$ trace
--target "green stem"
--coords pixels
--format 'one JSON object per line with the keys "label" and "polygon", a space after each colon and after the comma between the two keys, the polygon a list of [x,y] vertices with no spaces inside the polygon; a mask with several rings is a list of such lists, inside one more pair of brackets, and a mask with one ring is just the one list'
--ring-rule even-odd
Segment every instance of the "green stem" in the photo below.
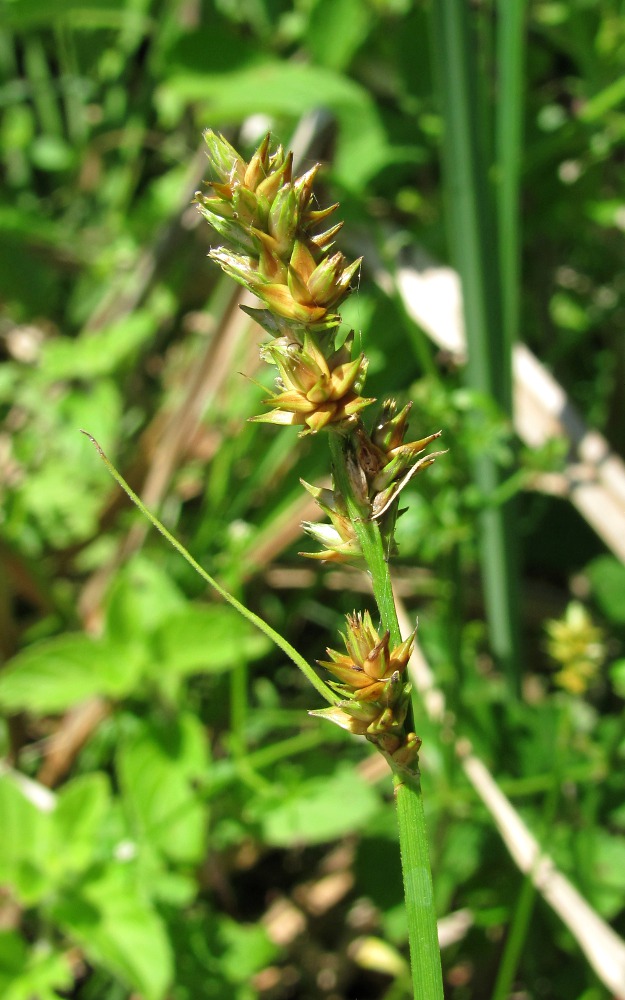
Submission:
{"label": "green stem", "polygon": [[[395,788],[404,891],[409,939],[414,1000],[443,1000],[442,975],[427,833],[419,774],[395,770],[393,778]],[[330,434],[330,443],[335,485],[345,502],[350,519],[360,543],[363,555],[371,576],[374,594],[384,629],[389,629],[392,646],[398,645],[401,640],[388,563],[378,523],[368,518],[366,510],[357,498],[349,472],[350,439],[338,434]],[[413,730],[412,709],[406,720],[407,731]]]}
{"label": "green stem", "polygon": [[199,575],[228,603],[269,638],[282,650],[303,673],[325,700],[335,705],[340,699],[317,675],[311,666],[287,640],[266,622],[240,602],[203,569],[184,547],[164,526],[133,491],[107,457],[94,437],[84,429],[82,433],[92,442],[110,473],[130,499],[141,512]]}
{"label": "green stem", "polygon": [[366,512],[356,498],[348,469],[348,453],[351,440],[337,433],[330,433],[330,446],[335,483],[339,492],[345,501],[349,517],[359,541],[363,556],[371,577],[374,595],[383,627],[390,632],[392,646],[399,645],[402,641],[393,594],[388,564],[378,522],[368,519]]}
{"label": "green stem", "polygon": [[418,774],[408,777],[395,774],[394,778],[404,890],[409,939],[414,1000],[443,1000],[444,995],[434,896],[422,793]]}

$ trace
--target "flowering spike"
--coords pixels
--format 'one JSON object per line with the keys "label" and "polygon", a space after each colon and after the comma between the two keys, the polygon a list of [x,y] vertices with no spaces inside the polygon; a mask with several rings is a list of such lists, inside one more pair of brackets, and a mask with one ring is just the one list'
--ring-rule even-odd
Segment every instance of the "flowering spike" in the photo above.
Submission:
{"label": "flowering spike", "polygon": [[[359,414],[375,400],[363,396],[368,360],[353,350],[353,331],[337,351],[334,336],[342,322],[338,309],[352,288],[362,260],[349,261],[333,244],[343,222],[318,231],[339,205],[315,208],[313,187],[320,168],[318,163],[301,176],[293,178],[293,157],[280,146],[273,150],[267,133],[247,164],[221,135],[208,131],[205,135],[213,178],[196,197],[198,208],[228,245],[210,252],[225,272],[260,298],[263,308],[244,308],[272,338],[261,350],[261,358],[277,368],[276,384],[263,401],[269,410],[251,419],[255,422],[298,427],[303,435],[330,429],[341,435],[340,451],[345,492],[303,484],[328,519],[327,523],[304,522],[303,528],[322,548],[307,557],[341,562],[362,555],[360,520],[378,520],[387,552],[391,552],[398,497],[413,475],[433,462],[437,454],[422,454],[438,433],[404,444],[411,403],[398,410],[395,401],[387,400],[371,434],[365,428]],[[406,679],[407,664],[414,646],[415,632],[392,648],[390,631],[378,632],[368,612],[348,615],[343,653],[328,648],[328,659],[319,662],[335,678],[328,684],[340,700],[330,708],[312,713],[373,741],[394,767],[412,767],[416,762],[420,741],[407,725],[410,685]]]}
{"label": "flowering spike", "polygon": [[405,683],[403,677],[413,647],[416,630],[403,642],[391,651],[390,646],[390,634],[387,630],[381,637],[373,625],[369,612],[365,610],[364,614],[356,613],[347,616],[347,630],[344,639],[346,653],[342,654],[332,649],[326,650],[330,659],[317,662],[338,678],[344,692],[355,700],[358,705],[367,705],[369,709],[378,708],[373,718],[369,712],[366,734],[372,738],[391,729],[399,731],[405,719],[408,708],[409,685]]}
{"label": "flowering spike", "polygon": [[[414,634],[388,656],[389,633],[380,638],[374,628],[369,613],[347,615],[348,629],[344,640],[348,651],[345,655],[329,649],[330,660],[318,662],[339,679],[333,686],[346,697],[334,707],[309,713],[329,720],[353,733],[365,736],[374,743],[389,757],[398,754],[396,763],[408,767],[415,763],[421,741],[412,733],[406,733],[403,728],[407,716],[411,684],[403,682],[403,668],[396,665],[405,659],[405,651],[414,639]],[[385,672],[376,679],[367,670],[378,673],[382,664]]]}

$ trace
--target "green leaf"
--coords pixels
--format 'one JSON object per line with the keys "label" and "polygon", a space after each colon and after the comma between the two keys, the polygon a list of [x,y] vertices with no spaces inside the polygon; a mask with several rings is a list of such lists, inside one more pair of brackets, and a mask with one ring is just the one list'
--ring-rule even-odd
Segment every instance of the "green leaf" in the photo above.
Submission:
{"label": "green leaf", "polygon": [[152,632],[163,620],[185,608],[186,604],[184,596],[162,568],[141,556],[132,559],[118,574],[108,596],[106,616],[106,633],[119,642],[144,641],[145,634]]}
{"label": "green leaf", "polygon": [[[15,507],[33,524],[40,545],[46,541],[58,548],[68,547],[77,541],[92,537],[97,532],[104,492],[102,470],[85,461],[85,442],[78,430],[87,423],[108,445],[117,434],[121,410],[120,392],[112,380],[104,379],[85,387],[69,386],[51,389],[37,369],[32,375],[25,397],[25,404],[32,413],[32,419],[21,438],[16,440],[16,447],[21,446],[20,458],[27,466],[27,472],[18,486],[14,497]],[[7,530],[12,531],[17,544],[24,546],[24,532],[20,525],[8,522]],[[45,448],[40,447],[43,439],[47,442]]]}
{"label": "green leaf", "polygon": [[340,126],[333,170],[340,183],[351,190],[360,190],[366,182],[395,156],[390,152],[386,136],[371,96],[365,89],[350,79],[326,69],[289,62],[270,61],[262,65],[223,74],[175,72],[155,95],[162,116],[170,120],[178,116],[189,102],[197,102],[199,118],[216,126],[240,122],[255,113],[298,119],[307,112],[320,106],[328,108],[336,117]]}
{"label": "green leaf", "polygon": [[56,843],[54,855],[63,871],[79,871],[84,869],[91,863],[98,848],[99,835],[110,807],[111,799],[109,781],[105,774],[98,772],[77,777],[63,787],[58,796],[56,809],[53,816],[53,830]]}
{"label": "green leaf", "polygon": [[84,635],[67,634],[30,646],[10,660],[0,678],[0,706],[9,711],[27,711],[38,714],[62,712],[83,700],[96,696],[123,697],[135,689],[143,662],[137,651],[126,653],[111,641],[91,639]]}
{"label": "green leaf", "polygon": [[39,1000],[58,1000],[60,990],[69,990],[73,982],[73,977],[70,964],[66,956],[54,951],[47,942],[37,942],[30,948],[20,935],[12,931],[0,932],[0,996],[5,1000],[31,1000],[35,997]]}
{"label": "green leaf", "polygon": [[204,855],[206,839],[207,808],[193,785],[206,774],[209,762],[203,727],[195,716],[185,715],[160,723],[146,723],[122,745],[117,755],[117,769],[125,807],[133,834],[140,843],[148,844],[168,859],[189,863],[198,862]]}
{"label": "green leaf", "polygon": [[602,555],[592,561],[587,567],[586,571],[590,580],[594,599],[602,612],[612,623],[619,625],[625,624],[625,601],[622,597],[625,593],[625,566],[614,557],[610,555]]}
{"label": "green leaf", "polygon": [[621,658],[612,664],[609,671],[612,684],[617,695],[622,698],[625,698],[625,658]]}
{"label": "green leaf", "polygon": [[67,142],[59,137],[51,135],[37,136],[31,145],[31,157],[34,165],[41,170],[52,172],[68,170],[72,165],[74,158],[73,150]]}
{"label": "green leaf", "polygon": [[260,818],[263,839],[267,844],[285,847],[297,844],[310,844],[333,840],[363,828],[378,810],[380,802],[377,793],[350,766],[340,766],[334,774],[309,778],[282,792],[279,800],[263,804]]}
{"label": "green leaf", "polygon": [[564,292],[557,292],[552,296],[549,306],[550,315],[554,323],[565,330],[581,333],[589,329],[590,323],[587,310],[571,295]]}
{"label": "green leaf", "polygon": [[4,16],[6,25],[18,30],[26,28],[43,27],[61,23],[65,23],[73,29],[82,28],[91,31],[100,28],[118,28],[130,21],[148,26],[149,22],[138,10],[125,10],[126,0],[55,0],[54,5],[45,0],[11,0],[5,4]]}
{"label": "green leaf", "polygon": [[355,52],[366,38],[372,20],[371,9],[359,0],[318,0],[311,13],[306,36],[306,42],[317,63],[335,70],[343,70],[348,66]]}
{"label": "green leaf", "polygon": [[54,807],[54,799],[46,788],[39,797],[39,786],[14,774],[0,774],[0,850],[0,884],[8,884],[24,904],[31,905],[39,900],[51,887],[51,883],[44,869],[44,857],[48,854],[52,833],[52,819],[50,812]]}
{"label": "green leaf", "polygon": [[101,841],[101,833],[110,803],[108,779],[102,774],[86,775],[70,781],[58,796],[54,796],[49,790],[15,772],[0,776],[0,881],[13,885],[15,891],[24,902],[30,904],[38,901],[53,889],[61,889],[69,874],[83,871],[90,865]]}
{"label": "green leaf", "polygon": [[608,831],[597,828],[592,834],[592,866],[594,871],[593,900],[602,915],[612,921],[622,909],[625,890],[625,841],[621,835],[612,835]]}
{"label": "green leaf", "polygon": [[147,1000],[163,1000],[172,978],[173,958],[163,922],[138,888],[135,865],[116,862],[96,872],[73,893],[68,893],[50,906],[50,914],[81,946],[89,959],[97,965],[102,965]]}
{"label": "green leaf", "polygon": [[176,954],[180,956],[176,972],[176,997],[182,1000],[255,1000],[259,993],[251,984],[254,975],[272,964],[279,955],[279,948],[268,939],[266,929],[259,924],[251,925],[242,924],[213,911],[204,899],[187,912],[172,912],[168,925]]}
{"label": "green leaf", "polygon": [[278,949],[271,941],[265,928],[261,925],[244,925],[227,918],[220,918],[217,935],[225,950],[220,963],[223,974],[232,983],[248,983],[254,974],[270,964],[277,954]]}
{"label": "green leaf", "polygon": [[155,331],[155,318],[147,310],[135,312],[110,326],[98,331],[96,335],[88,333],[74,339],[65,337],[52,340],[44,344],[41,359],[41,375],[50,380],[80,378],[91,379],[112,373],[135,354],[137,350]]}
{"label": "green leaf", "polygon": [[219,673],[232,669],[239,663],[256,659],[264,655],[271,646],[270,640],[247,622],[232,608],[222,605],[191,606],[166,620],[157,630],[154,636],[155,653],[154,672],[173,672],[179,675],[194,673]]}

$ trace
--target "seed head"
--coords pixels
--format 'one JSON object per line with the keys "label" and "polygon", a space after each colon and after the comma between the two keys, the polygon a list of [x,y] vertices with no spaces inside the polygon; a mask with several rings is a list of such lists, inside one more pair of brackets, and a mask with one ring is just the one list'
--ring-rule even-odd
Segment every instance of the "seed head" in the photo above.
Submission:
{"label": "seed head", "polygon": [[350,361],[350,349],[348,343],[328,359],[313,334],[306,333],[303,345],[275,340],[264,348],[263,356],[267,357],[278,367],[279,377],[276,391],[263,402],[275,408],[268,413],[252,418],[255,422],[266,422],[287,425],[303,425],[305,433],[316,432],[331,424],[352,422],[356,414],[373,401],[360,396],[359,391],[364,381],[367,361],[363,355]]}
{"label": "seed head", "polygon": [[223,248],[210,254],[229,273],[248,287],[263,300],[269,309],[290,321],[298,323],[333,326],[340,320],[335,310],[350,292],[350,284],[360,265],[360,260],[348,263],[341,253],[328,254],[341,223],[321,233],[314,232],[339,205],[312,210],[313,187],[319,168],[319,164],[297,179],[292,178],[292,155],[281,148],[270,154],[270,135],[266,136],[247,164],[222,135],[206,130],[205,135],[210,165],[218,180],[208,181],[208,193],[198,192],[195,197],[200,212],[235,251],[246,255],[247,260],[234,262]]}
{"label": "seed head", "polygon": [[379,701],[383,707],[396,708],[403,698],[403,683],[401,677],[405,670],[414,645],[416,628],[406,640],[393,650],[389,649],[390,635],[387,630],[381,637],[373,625],[370,614],[366,610],[365,614],[356,613],[347,616],[347,629],[343,637],[347,653],[340,653],[328,647],[329,661],[318,661],[339,680],[341,693],[356,693],[359,701]]}

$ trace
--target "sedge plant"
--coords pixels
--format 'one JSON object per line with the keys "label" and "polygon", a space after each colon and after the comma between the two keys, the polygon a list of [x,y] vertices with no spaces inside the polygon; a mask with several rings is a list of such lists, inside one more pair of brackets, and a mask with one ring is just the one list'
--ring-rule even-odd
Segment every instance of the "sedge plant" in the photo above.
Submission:
{"label": "sedge plant", "polygon": [[314,187],[320,164],[298,177],[293,176],[293,156],[266,136],[247,163],[223,136],[208,130],[205,134],[212,180],[195,197],[200,212],[224,242],[209,255],[225,272],[260,299],[260,308],[242,307],[268,334],[260,353],[263,360],[277,369],[276,387],[262,402],[268,409],[251,420],[299,430],[300,435],[326,434],[331,458],[332,488],[320,488],[301,480],[328,521],[302,525],[320,548],[307,557],[331,562],[363,561],[370,575],[380,625],[367,610],[348,614],[342,640],[344,650],[327,649],[328,659],[318,662],[332,679],[322,680],[302,655],[268,625],[217,584],[146,509],[104,457],[113,475],[147,516],[214,589],[271,638],[305,674],[329,704],[310,713],[367,739],[386,758],[392,773],[397,810],[414,1000],[443,1000],[443,990],[430,862],[418,765],[421,741],[415,730],[407,667],[417,632],[401,638],[387,559],[394,551],[394,532],[400,495],[408,482],[442,452],[426,453],[426,448],[440,436],[441,431],[407,442],[410,403],[400,409],[391,398],[378,407],[375,399],[364,395],[367,357],[355,351],[355,332],[344,333],[339,310],[360,267],[360,260],[349,262],[334,244],[342,223],[325,225],[339,205],[317,208]]}
{"label": "sedge plant", "polygon": [[354,350],[354,332],[342,335],[339,309],[360,266],[360,259],[349,263],[334,243],[342,223],[326,224],[339,205],[317,208],[313,190],[319,163],[299,177],[293,177],[293,156],[279,146],[273,151],[268,134],[247,163],[224,137],[208,130],[205,135],[213,178],[197,197],[198,209],[226,243],[209,254],[227,274],[257,296],[263,306],[246,310],[270,336],[260,355],[277,369],[276,389],[263,401],[269,409],[252,420],[300,429],[300,435],[327,433],[332,464],[332,489],[324,489],[303,483],[329,521],[303,527],[322,546],[312,557],[332,561],[363,559],[370,573],[381,625],[378,630],[368,611],[348,615],[343,639],[345,652],[328,649],[328,659],[319,663],[333,678],[328,684],[340,700],[312,713],[372,742],[389,762],[395,783],[415,996],[427,1000],[443,996],[431,878],[418,767],[419,738],[414,731],[407,667],[416,633],[401,639],[386,554],[393,551],[393,536],[401,491],[414,475],[432,463],[438,453],[423,454],[440,432],[407,443],[409,404],[399,410],[394,399],[386,400],[371,422],[363,416],[376,401],[363,394],[368,358]]}

